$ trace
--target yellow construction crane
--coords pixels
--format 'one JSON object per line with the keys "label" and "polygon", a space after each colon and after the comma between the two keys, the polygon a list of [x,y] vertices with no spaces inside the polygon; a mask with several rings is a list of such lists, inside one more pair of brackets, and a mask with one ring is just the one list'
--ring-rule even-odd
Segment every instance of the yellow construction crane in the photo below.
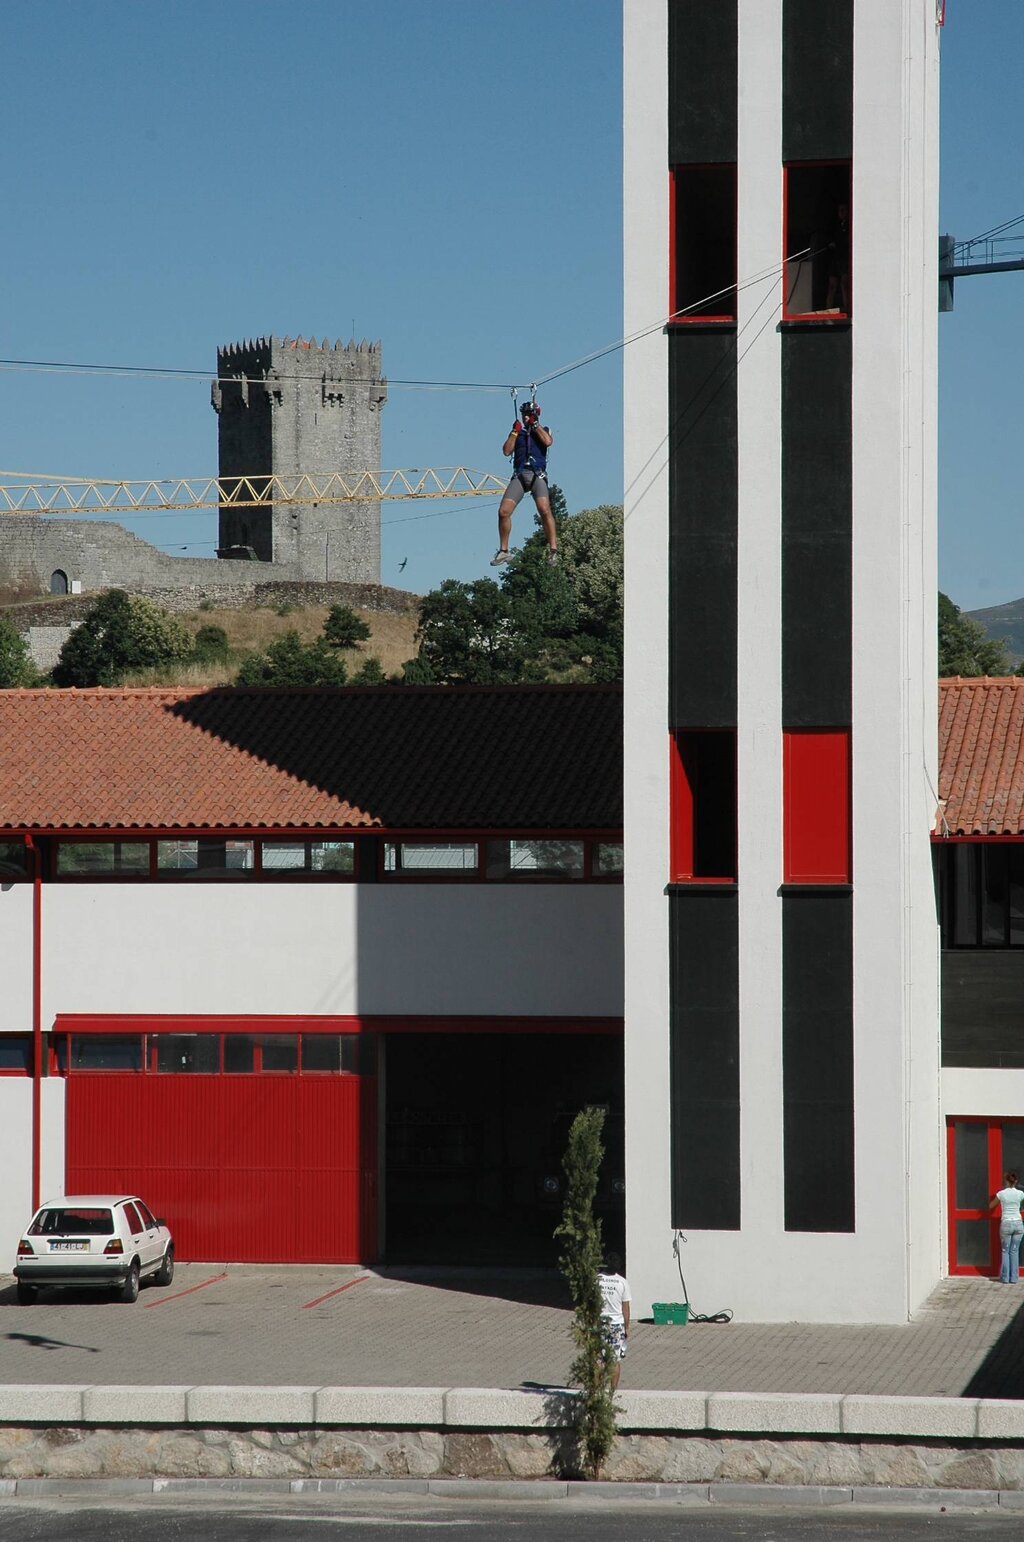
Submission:
{"label": "yellow construction crane", "polygon": [[[0,514],[55,515],[124,514],[290,505],[334,505],[381,500],[442,499],[500,496],[508,478],[459,466],[379,472],[336,472],[327,474],[265,475],[125,481],[44,478],[0,482]],[[28,478],[34,474],[0,471],[0,478]]]}

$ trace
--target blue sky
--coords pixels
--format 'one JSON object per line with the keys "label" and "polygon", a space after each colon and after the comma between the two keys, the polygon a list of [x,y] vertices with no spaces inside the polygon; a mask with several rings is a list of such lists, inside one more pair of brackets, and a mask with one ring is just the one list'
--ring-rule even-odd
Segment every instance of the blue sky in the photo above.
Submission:
{"label": "blue sky", "polygon": [[[1024,324],[1024,271],[1020,272],[957,280],[954,312],[939,318],[940,388],[939,518],[940,522],[940,586],[963,610],[991,606],[1024,596],[1024,539],[1021,455],[1024,444],[1024,380],[1020,366]],[[941,229],[962,241],[1024,212],[1024,149],[1021,110],[1021,80],[1024,67],[1024,11],[1019,0],[948,0],[942,47]],[[1018,254],[1024,255],[1024,225]]]}
{"label": "blue sky", "polygon": [[[528,383],[621,335],[621,50],[618,0],[290,0],[52,0],[3,8],[4,86],[0,99],[5,283],[0,357],[213,369],[217,345],[262,333],[381,338],[390,377]],[[1024,309],[1024,273],[959,281],[954,314],[940,318],[940,585],[965,609],[1024,596],[1019,453],[1024,387],[1016,367]],[[0,371],[0,464],[4,469],[126,478],[210,474],[216,470],[216,423],[206,383]],[[943,37],[942,228],[962,239],[1024,211],[1020,106],[1024,19],[1020,0],[949,0]],[[622,499],[621,356],[614,355],[549,386],[539,398],[557,439],[551,470],[573,509]],[[385,467],[462,464],[500,472],[511,399],[503,394],[393,390],[384,418]],[[475,500],[438,514],[445,505],[384,505],[383,579],[423,591],[450,575],[468,579],[484,571],[494,547],[494,504]],[[212,556],[215,516],[140,518],[132,528],[165,548]]]}
{"label": "blue sky", "polygon": [[[378,0],[373,6],[351,0],[52,0],[3,7],[4,86],[0,98],[5,284],[0,357],[214,369],[217,345],[259,334],[381,338],[389,377],[528,383],[621,336],[621,33],[618,0]],[[216,425],[207,383],[0,372],[1,468],[120,479],[215,473]],[[572,509],[622,500],[621,359],[614,355],[539,394],[557,442],[550,465]],[[510,395],[394,390],[383,419],[385,467],[463,464],[499,472],[512,409]],[[477,577],[496,547],[494,502],[473,500],[435,518],[442,504],[384,504],[383,576],[421,592],[448,576]],[[157,544],[212,557],[216,522],[212,516],[141,518],[131,528]]]}

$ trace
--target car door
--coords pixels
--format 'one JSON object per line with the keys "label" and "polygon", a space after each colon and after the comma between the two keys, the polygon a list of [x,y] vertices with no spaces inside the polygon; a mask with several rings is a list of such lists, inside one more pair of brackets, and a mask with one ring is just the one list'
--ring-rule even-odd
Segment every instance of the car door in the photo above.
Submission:
{"label": "car door", "polygon": [[131,1238],[132,1251],[139,1257],[142,1274],[148,1272],[154,1265],[153,1236],[147,1237],[147,1229],[135,1202],[127,1201],[123,1207]]}
{"label": "car door", "polygon": [[141,1218],[145,1231],[146,1258],[153,1267],[158,1267],[163,1255],[166,1244],[165,1232],[142,1200],[135,1200],[135,1206]]}

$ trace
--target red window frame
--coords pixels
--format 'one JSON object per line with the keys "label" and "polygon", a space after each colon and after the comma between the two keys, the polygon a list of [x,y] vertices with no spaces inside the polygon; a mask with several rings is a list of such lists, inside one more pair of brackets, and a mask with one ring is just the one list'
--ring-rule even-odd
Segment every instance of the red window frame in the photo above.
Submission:
{"label": "red window frame", "polygon": [[[782,318],[784,322],[796,322],[846,325],[852,320],[853,310],[852,290],[853,286],[852,260],[853,244],[852,162],[848,160],[828,160],[824,161],[797,161],[786,163],[783,168],[783,273]],[[790,262],[803,260],[793,254],[803,249],[803,237],[791,237],[790,226],[792,197],[790,187],[791,173],[815,170],[825,172],[830,168],[845,168],[847,173],[846,202],[848,213],[850,252],[850,272],[848,286],[850,303],[849,310],[831,313],[826,310],[794,310],[790,308]]]}
{"label": "red window frame", "polygon": [[[674,326],[708,322],[735,323],[737,316],[737,296],[738,268],[737,243],[738,217],[737,169],[735,163],[678,164],[670,169],[669,204],[669,323]],[[720,295],[721,304],[713,311],[699,310],[700,299],[687,302],[686,314],[681,314],[683,287],[680,283],[680,267],[681,257],[677,223],[680,209],[680,184],[689,175],[695,176],[702,173],[719,173],[723,176],[732,176],[732,237],[731,292]]]}
{"label": "red window frame", "polygon": [[[735,772],[736,732],[730,729],[675,730],[670,735],[670,883],[735,883],[737,878],[736,777]],[[708,776],[715,761],[728,754],[727,738],[732,748],[731,832],[719,806],[712,811],[719,837],[712,845],[727,848],[731,843],[731,862],[713,864],[718,867],[728,867],[728,871],[716,871],[702,859],[702,822],[708,818],[709,801],[702,791],[701,781]]]}
{"label": "red window frame", "polygon": [[[998,1210],[994,1213],[987,1207],[958,1207],[956,1201],[956,1127],[963,1124],[987,1126],[988,1182],[989,1197],[1001,1189],[1005,1166],[1003,1151],[1003,1131],[1006,1126],[1024,1126],[1024,1118],[991,1118],[984,1116],[948,1116],[946,1122],[947,1152],[947,1216],[948,1266],[950,1275],[981,1277],[999,1276],[1001,1258]],[[957,1226],[962,1221],[987,1221],[989,1225],[990,1258],[988,1268],[957,1262]]]}
{"label": "red window frame", "polygon": [[822,730],[790,730],[783,733],[784,873],[785,884],[844,885],[852,881],[851,736],[846,728]]}

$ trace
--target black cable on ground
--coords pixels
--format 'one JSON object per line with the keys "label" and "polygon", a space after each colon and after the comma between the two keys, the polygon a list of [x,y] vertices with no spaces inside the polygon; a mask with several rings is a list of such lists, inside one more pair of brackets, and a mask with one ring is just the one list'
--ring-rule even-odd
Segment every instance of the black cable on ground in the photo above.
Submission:
{"label": "black cable on ground", "polygon": [[696,1311],[690,1303],[686,1284],[681,1267],[680,1243],[686,1243],[686,1237],[679,1230],[673,1234],[673,1250],[676,1260],[685,1303],[689,1308],[688,1323],[727,1324],[733,1319],[733,1311],[729,1308],[723,1308],[713,1313],[703,1314]]}

